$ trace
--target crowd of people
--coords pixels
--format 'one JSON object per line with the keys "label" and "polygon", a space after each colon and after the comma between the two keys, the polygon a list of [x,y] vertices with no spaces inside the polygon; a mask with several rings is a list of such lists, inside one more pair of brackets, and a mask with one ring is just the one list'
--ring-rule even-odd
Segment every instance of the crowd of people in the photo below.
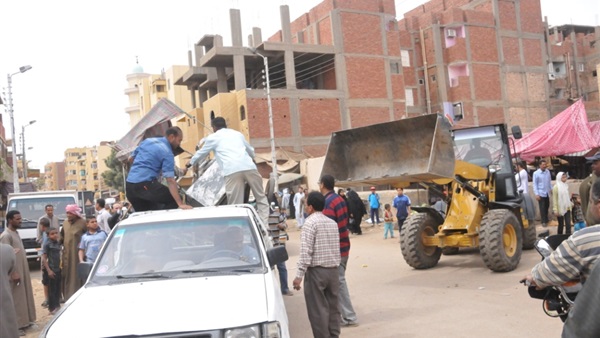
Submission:
{"label": "crowd of people", "polygon": [[[84,282],[77,274],[77,264],[84,262],[94,263],[104,242],[112,228],[109,224],[110,218],[122,212],[121,204],[116,203],[110,208],[103,199],[98,199],[96,203],[97,216],[85,218],[80,207],[74,204],[66,206],[66,219],[60,226],[58,218],[54,213],[54,205],[45,205],[45,214],[38,221],[38,242],[41,246],[40,254],[43,286],[45,299],[41,305],[49,310],[49,314],[54,315],[60,308],[61,304],[77,292]],[[11,210],[6,214],[7,228],[0,236],[0,290],[2,298],[0,314],[0,337],[12,338],[25,335],[27,329],[36,323],[36,313],[29,267],[22,241],[18,232],[22,223],[21,213],[17,210]]]}

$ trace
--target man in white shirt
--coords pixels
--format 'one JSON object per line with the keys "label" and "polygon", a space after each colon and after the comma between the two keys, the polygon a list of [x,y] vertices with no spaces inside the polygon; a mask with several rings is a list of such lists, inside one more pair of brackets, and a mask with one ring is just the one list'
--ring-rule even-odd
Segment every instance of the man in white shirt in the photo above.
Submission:
{"label": "man in white shirt", "polygon": [[222,170],[225,180],[227,200],[229,204],[240,204],[244,202],[244,194],[245,184],[248,184],[256,200],[258,212],[265,225],[268,225],[269,205],[263,187],[262,179],[253,160],[255,155],[254,149],[240,132],[227,128],[226,122],[223,117],[215,117],[211,122],[214,133],[205,138],[203,147],[196,152],[186,166],[190,166],[205,159],[212,150]]}
{"label": "man in white shirt", "polygon": [[95,208],[97,212],[97,217],[96,217],[99,228],[104,231],[107,235],[111,233],[111,228],[109,227],[108,220],[111,216],[109,212],[105,209],[105,204],[106,204],[104,199],[101,198],[96,200]]}
{"label": "man in white shirt", "polygon": [[299,186],[297,194],[294,194],[293,202],[295,209],[295,216],[297,223],[297,227],[300,228],[303,226],[304,222],[304,210],[303,199],[305,195],[304,192],[303,187]]}
{"label": "man in white shirt", "polygon": [[517,190],[522,194],[522,207],[525,212],[525,215],[528,220],[530,225],[534,224],[535,211],[533,201],[531,197],[528,192],[528,186],[529,178],[528,174],[526,170],[526,166],[525,162],[519,161],[517,164],[517,172],[515,176],[517,186]]}

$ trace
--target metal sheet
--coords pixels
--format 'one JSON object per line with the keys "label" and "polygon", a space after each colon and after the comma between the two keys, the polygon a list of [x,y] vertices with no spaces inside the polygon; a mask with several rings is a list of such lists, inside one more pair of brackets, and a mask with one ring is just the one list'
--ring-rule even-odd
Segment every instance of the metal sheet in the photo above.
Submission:
{"label": "metal sheet", "polygon": [[220,167],[217,161],[213,159],[206,164],[200,172],[200,176],[188,189],[186,193],[204,206],[211,206],[220,204],[226,194],[224,178]]}

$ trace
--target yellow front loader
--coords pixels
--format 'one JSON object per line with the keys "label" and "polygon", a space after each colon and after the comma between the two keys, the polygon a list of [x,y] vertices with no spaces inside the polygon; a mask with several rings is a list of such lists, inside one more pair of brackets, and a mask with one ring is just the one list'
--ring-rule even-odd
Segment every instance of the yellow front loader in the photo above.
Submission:
{"label": "yellow front loader", "polygon": [[536,238],[535,227],[522,217],[521,198],[518,194],[509,149],[506,125],[496,125],[454,130],[444,117],[434,114],[341,131],[333,133],[328,148],[322,173],[334,175],[338,186],[381,185],[403,186],[417,182],[427,186],[444,186],[447,191],[447,209],[444,216],[432,207],[412,207],[415,212],[405,222],[400,234],[402,255],[409,265],[417,269],[431,268],[436,265],[442,254],[454,254],[462,247],[478,248],[485,264],[490,270],[502,272],[514,270],[519,263],[522,248],[532,249]]}

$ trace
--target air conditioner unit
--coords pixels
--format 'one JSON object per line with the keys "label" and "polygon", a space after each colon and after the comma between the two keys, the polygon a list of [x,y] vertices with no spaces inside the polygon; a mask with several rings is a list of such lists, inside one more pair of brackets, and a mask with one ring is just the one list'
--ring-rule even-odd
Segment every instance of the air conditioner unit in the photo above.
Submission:
{"label": "air conditioner unit", "polygon": [[447,29],[446,32],[446,37],[451,38],[455,38],[457,35],[457,33],[455,29]]}
{"label": "air conditioner unit", "polygon": [[556,79],[556,75],[553,73],[548,73],[548,77],[550,81],[554,80]]}

